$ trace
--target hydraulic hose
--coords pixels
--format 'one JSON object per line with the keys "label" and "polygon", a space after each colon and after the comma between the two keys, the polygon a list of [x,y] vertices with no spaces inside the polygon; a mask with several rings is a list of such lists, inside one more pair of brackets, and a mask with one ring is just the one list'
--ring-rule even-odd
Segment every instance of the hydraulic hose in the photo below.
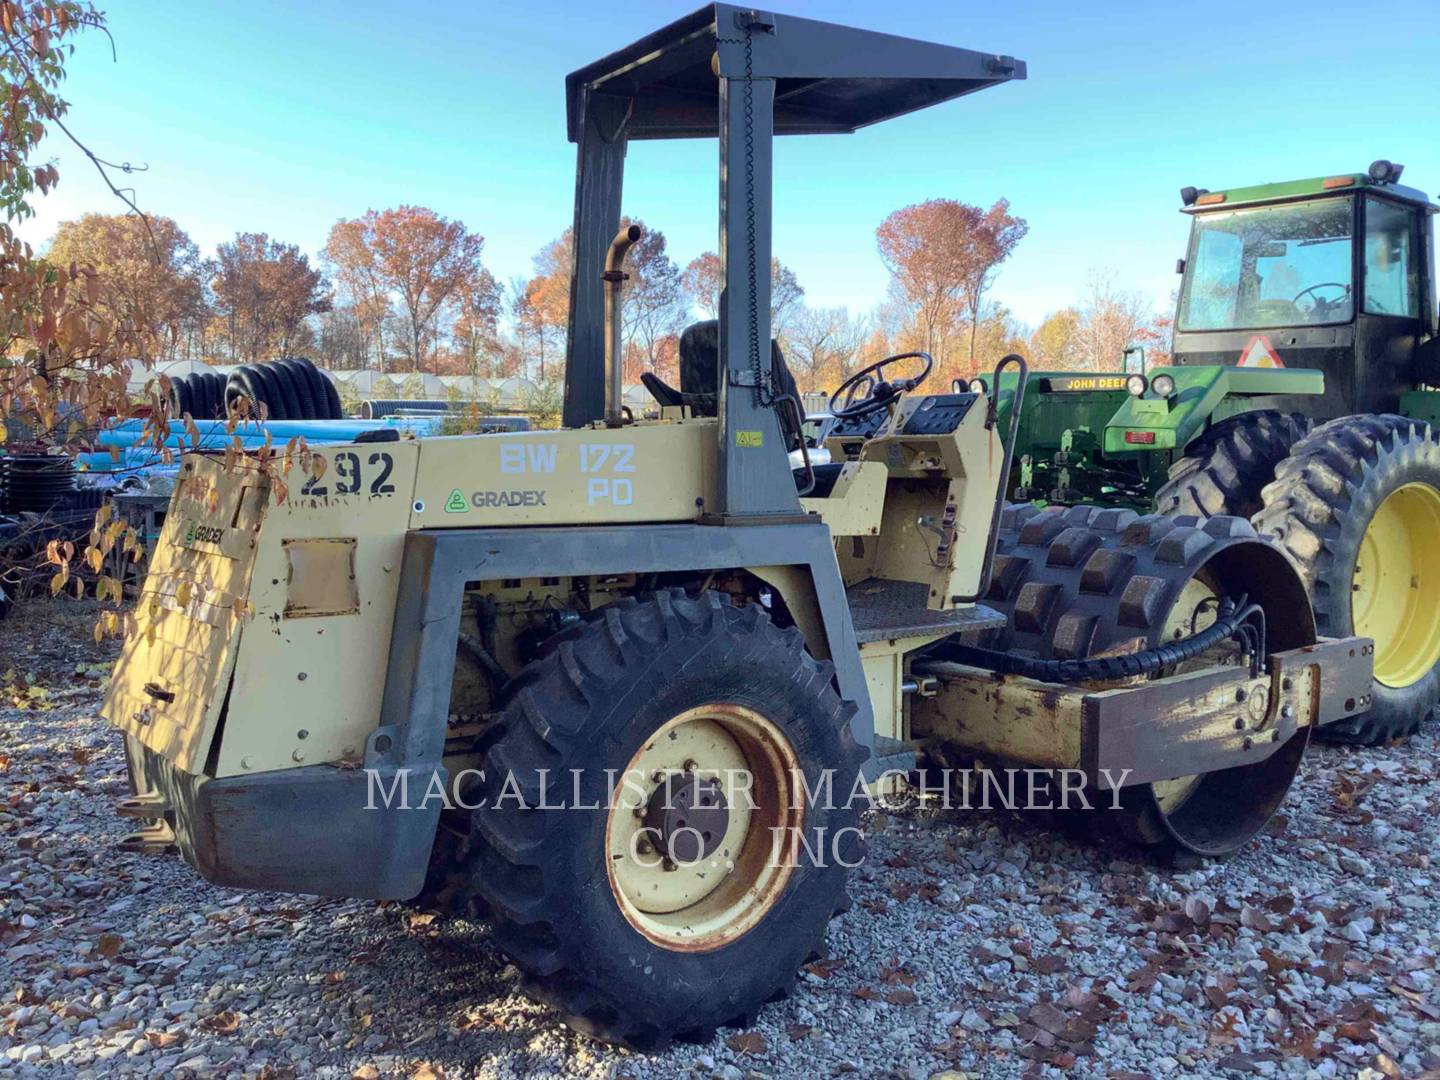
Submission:
{"label": "hydraulic hose", "polygon": [[953,668],[962,665],[1053,683],[1079,683],[1114,680],[1150,674],[1195,658],[1229,638],[1240,636],[1250,647],[1263,649],[1263,642],[1256,646],[1248,623],[1257,613],[1264,617],[1260,605],[1247,605],[1243,596],[1238,603],[1227,600],[1221,603],[1216,621],[1209,627],[1184,639],[1131,654],[1071,660],[1038,659],[970,645],[948,644],[944,647],[946,660],[919,660],[912,665],[913,673],[940,676],[958,674]]}

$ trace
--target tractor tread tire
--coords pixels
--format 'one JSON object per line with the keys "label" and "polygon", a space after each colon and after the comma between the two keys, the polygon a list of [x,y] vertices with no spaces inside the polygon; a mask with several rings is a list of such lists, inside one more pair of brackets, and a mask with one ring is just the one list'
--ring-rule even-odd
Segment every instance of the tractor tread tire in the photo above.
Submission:
{"label": "tractor tread tire", "polygon": [[[1309,589],[1320,635],[1348,636],[1354,632],[1350,602],[1354,569],[1364,532],[1381,501],[1402,484],[1418,480],[1440,488],[1440,443],[1428,422],[1394,414],[1364,414],[1338,418],[1317,426],[1277,468],[1276,477],[1263,491],[1264,508],[1252,519],[1260,533],[1281,543],[1298,565]],[[1327,740],[1352,745],[1376,745],[1412,736],[1440,702],[1440,669],[1440,664],[1408,687],[1392,688],[1376,682],[1370,711],[1320,728],[1316,735]]]}
{"label": "tractor tread tire", "polygon": [[1185,447],[1185,454],[1171,465],[1167,479],[1156,495],[1154,504],[1158,512],[1171,516],[1190,515],[1208,518],[1220,515],[1233,515],[1248,519],[1262,508],[1261,490],[1275,478],[1276,468],[1310,430],[1312,421],[1301,414],[1267,410],[1240,414],[1215,423]]}
{"label": "tractor tread tire", "polygon": [[[517,965],[531,990],[560,1009],[572,1027],[600,1039],[649,1052],[676,1040],[707,1040],[719,1027],[751,1025],[765,1003],[788,991],[801,965],[821,948],[829,919],[844,905],[846,869],[800,860],[775,907],[744,935],[708,953],[675,952],[650,942],[631,926],[610,894],[604,868],[580,866],[574,852],[597,847],[592,816],[539,810],[541,770],[568,777],[568,770],[622,770],[655,721],[707,701],[734,700],[763,709],[784,730],[805,769],[836,768],[835,791],[848,786],[866,756],[850,728],[856,709],[835,690],[833,665],[811,658],[798,632],[778,628],[759,605],[734,606],[715,591],[692,596],[678,589],[607,607],[517,674],[484,763],[484,806],[473,813],[458,855],[465,896],[448,903],[491,920],[497,946]],[[804,829],[858,827],[859,806],[808,808]],[[521,794],[528,809],[496,812],[505,777]],[[851,863],[864,852],[856,832],[857,843],[842,856]]]}

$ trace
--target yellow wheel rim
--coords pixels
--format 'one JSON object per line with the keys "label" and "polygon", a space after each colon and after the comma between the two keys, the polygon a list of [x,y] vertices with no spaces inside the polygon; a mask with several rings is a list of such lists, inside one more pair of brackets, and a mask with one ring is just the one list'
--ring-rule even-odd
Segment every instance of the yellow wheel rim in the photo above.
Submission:
{"label": "yellow wheel rim", "polygon": [[[720,948],[751,930],[778,902],[794,868],[804,814],[803,789],[798,761],[790,742],[775,724],[752,708],[716,702],[685,711],[661,726],[634,755],[615,788],[606,826],[606,867],[612,894],[629,923],[646,938],[673,951],[705,952]],[[726,822],[709,855],[686,862],[669,861],[654,845],[655,833],[647,830],[645,812],[663,785],[691,776],[716,781],[727,806]]]}
{"label": "yellow wheel rim", "polygon": [[1394,490],[1380,505],[1363,535],[1352,584],[1352,622],[1355,633],[1375,640],[1375,678],[1386,686],[1401,688],[1417,682],[1440,661],[1440,491],[1425,483],[1411,483]]}

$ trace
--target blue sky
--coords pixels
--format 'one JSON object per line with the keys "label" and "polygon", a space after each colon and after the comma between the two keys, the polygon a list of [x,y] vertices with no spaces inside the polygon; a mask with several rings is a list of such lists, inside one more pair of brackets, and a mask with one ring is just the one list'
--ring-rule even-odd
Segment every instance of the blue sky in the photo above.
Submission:
{"label": "blue sky", "polygon": [[[1056,0],[974,3],[787,0],[777,10],[1020,57],[1029,63],[1029,78],[849,136],[781,139],[776,158],[776,254],[795,269],[811,304],[867,310],[883,297],[887,277],[874,247],[874,229],[891,209],[941,195],[984,204],[1005,196],[1032,227],[992,294],[1030,323],[1082,297],[1088,273],[1101,268],[1166,308],[1186,230],[1176,191],[1362,170],[1377,156],[1405,163],[1405,182],[1434,193],[1440,186],[1434,106],[1440,98],[1440,27],[1427,0],[1346,6],[1313,3],[1078,3]],[[563,75],[690,10],[689,2],[543,0],[397,4],[360,0],[134,0],[107,5],[119,62],[99,36],[81,40],[67,88],[72,126],[101,155],[150,165],[133,179],[142,208],[174,217],[206,253],[239,230],[264,231],[316,254],[334,220],[401,203],[424,204],[486,235],[486,263],[501,281],[528,272],[532,254],[569,224],[575,154],[564,133]],[[678,262],[715,246],[716,152],[710,141],[632,145],[627,169],[626,211],[665,231]],[[81,158],[56,143],[62,183],[21,232],[39,244],[68,216],[117,206]]]}

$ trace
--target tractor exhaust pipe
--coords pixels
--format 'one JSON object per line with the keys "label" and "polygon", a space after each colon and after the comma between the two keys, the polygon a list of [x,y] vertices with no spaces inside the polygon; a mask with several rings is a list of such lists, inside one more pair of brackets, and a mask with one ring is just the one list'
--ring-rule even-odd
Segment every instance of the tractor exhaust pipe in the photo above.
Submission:
{"label": "tractor exhaust pipe", "polygon": [[641,226],[633,224],[618,231],[610,246],[602,278],[605,283],[605,310],[606,332],[604,361],[607,374],[605,420],[607,427],[620,427],[624,423],[621,413],[622,399],[622,301],[623,283],[630,276],[622,269],[627,251],[641,238],[643,231]]}

